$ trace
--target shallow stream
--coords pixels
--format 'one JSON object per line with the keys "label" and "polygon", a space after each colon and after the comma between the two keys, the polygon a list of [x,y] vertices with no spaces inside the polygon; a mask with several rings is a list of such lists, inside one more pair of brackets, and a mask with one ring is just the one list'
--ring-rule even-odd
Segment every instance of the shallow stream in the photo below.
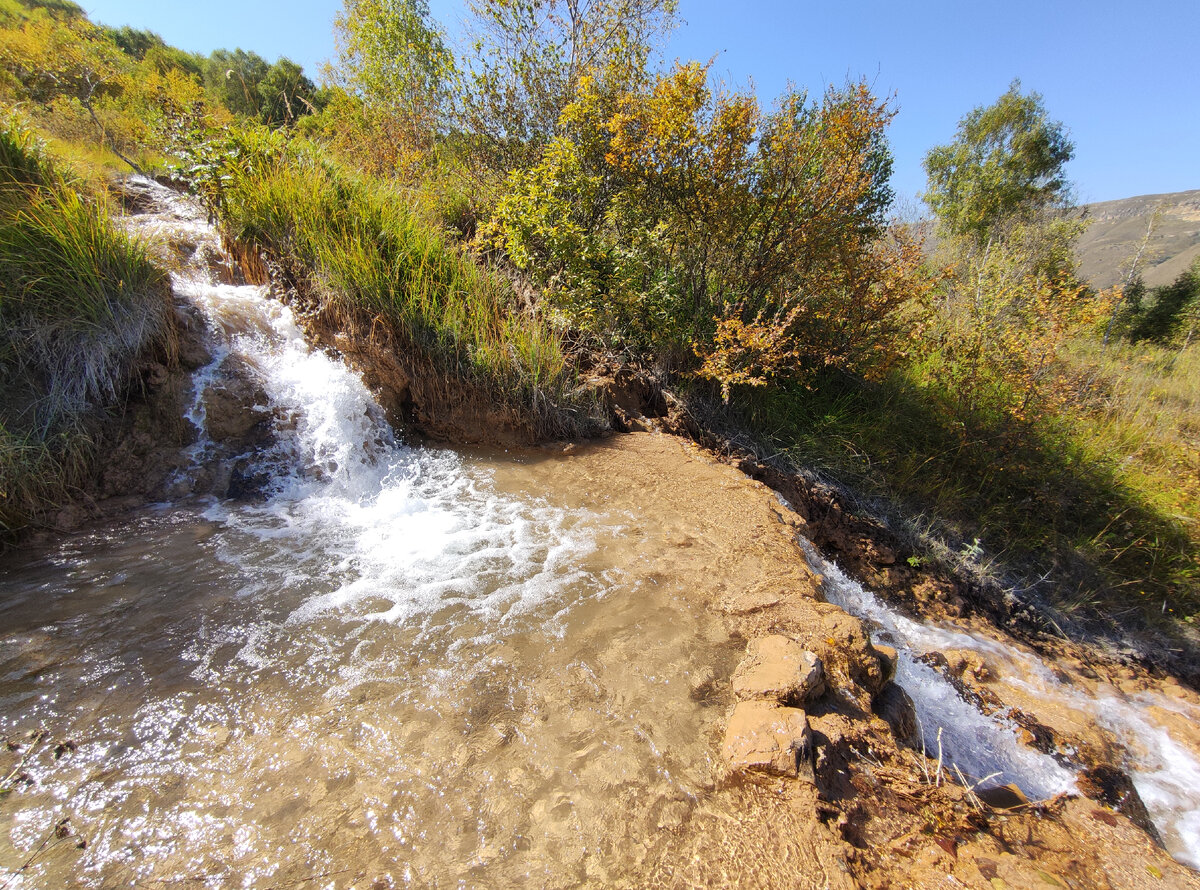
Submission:
{"label": "shallow stream", "polygon": [[[216,283],[198,262],[176,274],[176,294],[199,308],[214,333],[213,362],[198,372],[189,417],[203,431],[208,387],[228,354],[238,354],[268,398],[261,412],[274,431],[270,446],[245,455],[264,483],[253,498],[233,500],[191,495],[184,477],[172,502],[0,561],[0,736],[26,744],[25,778],[0,801],[0,887],[237,886],[568,886],[629,880],[708,797],[723,773],[718,754],[729,694],[695,695],[697,678],[729,676],[745,645],[696,594],[744,584],[716,531],[724,508],[710,497],[689,511],[647,489],[673,480],[626,486],[602,457],[460,452],[400,444],[358,376],[332,357],[307,347],[290,311],[257,288]],[[1040,797],[1071,787],[1071,771],[1016,744],[1010,725],[978,714],[903,653],[900,680],[914,694],[925,732],[945,725],[947,751],[976,779],[996,772]],[[216,244],[202,214],[186,202],[160,195],[165,210],[154,224],[166,238]],[[1176,848],[1195,839],[1196,802],[1180,804],[1178,782],[1164,810]],[[191,474],[205,474],[215,445],[203,433],[191,449]],[[872,615],[903,647],[924,645],[883,611]],[[73,833],[54,836],[64,817]]]}

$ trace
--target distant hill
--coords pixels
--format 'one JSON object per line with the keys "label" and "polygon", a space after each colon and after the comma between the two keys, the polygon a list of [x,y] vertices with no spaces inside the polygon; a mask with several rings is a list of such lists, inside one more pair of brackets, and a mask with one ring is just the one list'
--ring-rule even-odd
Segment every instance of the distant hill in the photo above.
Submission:
{"label": "distant hill", "polygon": [[1128,273],[1129,266],[1142,243],[1156,209],[1159,215],[1138,266],[1146,286],[1153,287],[1170,283],[1200,255],[1200,189],[1182,192],[1141,196],[1086,205],[1084,209],[1091,223],[1079,242],[1077,250],[1082,275],[1095,286],[1102,287],[1123,283]]}

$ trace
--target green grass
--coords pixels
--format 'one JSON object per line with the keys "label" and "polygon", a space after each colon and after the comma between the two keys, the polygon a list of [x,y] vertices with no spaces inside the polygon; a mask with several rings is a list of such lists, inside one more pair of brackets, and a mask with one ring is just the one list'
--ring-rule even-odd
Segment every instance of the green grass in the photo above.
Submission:
{"label": "green grass", "polygon": [[[830,375],[813,390],[779,389],[751,393],[744,412],[754,429],[798,465],[813,468],[863,494],[894,505],[907,520],[914,546],[925,546],[941,558],[978,575],[1035,591],[1039,599],[1067,613],[1087,612],[1123,622],[1136,614],[1145,618],[1194,616],[1200,608],[1200,541],[1195,522],[1195,472],[1186,477],[1184,464],[1165,462],[1152,469],[1147,458],[1168,427],[1160,421],[1137,420],[1135,394],[1118,410],[1081,407],[1032,422],[980,411],[971,415],[956,409],[953,394],[937,391],[902,372],[875,386]],[[1176,416],[1200,417],[1191,403]],[[1130,426],[1140,426],[1140,435],[1129,437]]]}
{"label": "green grass", "polygon": [[0,285],[0,531],[11,532],[58,499],[77,481],[92,449],[86,421],[98,410],[114,404],[123,396],[140,358],[150,353],[169,358],[175,341],[167,275],[149,260],[145,247],[115,226],[103,196],[89,197],[77,191],[79,180],[53,162],[39,142],[13,118],[0,123],[0,268],[6,270]]}
{"label": "green grass", "polygon": [[406,342],[433,359],[441,370],[481,385],[497,399],[535,414],[546,411],[546,405],[567,405],[572,378],[558,333],[543,317],[519,307],[508,282],[480,266],[448,241],[447,236],[413,208],[404,192],[380,181],[347,173],[311,149],[290,149],[268,162],[260,160],[244,168],[224,187],[220,208],[224,230],[235,241],[258,248],[308,277],[306,284],[324,300],[385,318]]}

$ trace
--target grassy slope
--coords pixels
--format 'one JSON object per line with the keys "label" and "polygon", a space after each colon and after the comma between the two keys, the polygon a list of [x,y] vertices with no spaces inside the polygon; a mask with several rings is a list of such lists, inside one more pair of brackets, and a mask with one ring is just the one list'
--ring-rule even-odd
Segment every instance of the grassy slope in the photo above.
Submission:
{"label": "grassy slope", "polygon": [[232,240],[263,250],[290,269],[302,270],[311,291],[320,299],[386,319],[407,343],[432,360],[438,371],[472,382],[498,403],[512,405],[528,416],[543,437],[579,434],[585,429],[570,422],[571,408],[586,408],[584,395],[572,393],[573,378],[557,332],[539,315],[519,309],[510,285],[452,247],[439,232],[410,208],[406,199],[386,183],[346,172],[313,147],[293,146],[251,163],[252,174],[243,166],[224,189],[219,204],[223,226]]}
{"label": "grassy slope", "polygon": [[1107,351],[1079,342],[1070,361],[1091,378],[1091,391],[1072,410],[1033,422],[980,418],[966,423],[944,404],[947,398],[903,373],[871,386],[831,376],[813,390],[774,390],[752,394],[744,411],[750,425],[797,465],[810,467],[867,496],[890,502],[908,527],[911,545],[924,554],[1029,591],[1039,600],[1065,613],[1097,614],[1121,623],[1177,617],[1190,621],[1200,608],[1200,456],[1197,420],[1200,416],[1200,349],[1193,347],[1181,354],[1147,348],[1116,347]]}
{"label": "grassy slope", "polygon": [[144,248],[114,225],[104,200],[80,194],[78,183],[58,168],[31,134],[10,118],[0,129],[0,266],[6,271],[0,283],[0,477],[0,534],[20,528],[40,509],[61,499],[89,467],[92,447],[88,421],[95,411],[119,402],[142,355],[170,353],[174,334],[166,275],[149,261]]}

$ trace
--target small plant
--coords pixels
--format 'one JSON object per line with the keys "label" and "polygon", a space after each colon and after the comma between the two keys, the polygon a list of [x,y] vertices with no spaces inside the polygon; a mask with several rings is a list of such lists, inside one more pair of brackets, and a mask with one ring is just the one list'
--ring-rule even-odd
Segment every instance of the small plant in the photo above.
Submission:
{"label": "small plant", "polygon": [[978,562],[982,558],[984,551],[980,540],[977,536],[972,542],[963,545],[959,553],[960,558],[964,561],[969,562]]}

